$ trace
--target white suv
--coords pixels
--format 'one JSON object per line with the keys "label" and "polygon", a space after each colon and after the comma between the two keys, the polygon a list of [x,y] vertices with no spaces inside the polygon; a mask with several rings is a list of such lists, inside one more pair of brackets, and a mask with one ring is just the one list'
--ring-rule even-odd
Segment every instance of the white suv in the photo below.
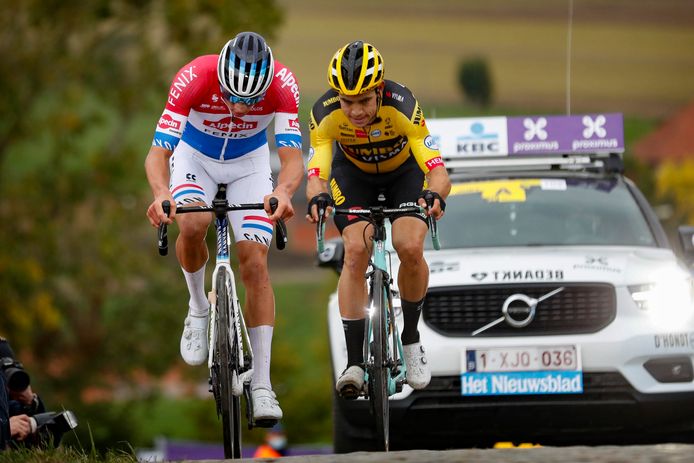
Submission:
{"label": "white suv", "polygon": [[[636,443],[694,440],[694,306],[692,300],[692,273],[677,258],[655,214],[635,185],[621,174],[623,142],[621,114],[559,117],[451,119],[426,121],[442,152],[454,183],[445,216],[439,223],[442,251],[425,251],[430,270],[429,287],[419,327],[432,372],[431,384],[419,392],[407,387],[391,399],[391,448],[441,448],[490,445],[502,441],[561,444]],[[373,448],[374,424],[366,400],[347,401],[334,397],[334,442],[336,453]],[[337,376],[346,363],[346,351],[336,294],[329,301],[328,314],[333,370]],[[318,260],[340,271],[341,244],[336,240]],[[683,227],[680,231],[685,250],[692,250],[692,228]],[[392,275],[398,274],[397,254],[392,253]]]}

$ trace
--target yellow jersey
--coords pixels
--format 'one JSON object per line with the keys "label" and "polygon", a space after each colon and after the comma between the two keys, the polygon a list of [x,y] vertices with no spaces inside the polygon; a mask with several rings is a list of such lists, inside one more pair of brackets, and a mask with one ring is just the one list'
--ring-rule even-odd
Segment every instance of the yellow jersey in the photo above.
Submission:
{"label": "yellow jersey", "polygon": [[370,125],[362,128],[352,125],[341,109],[338,93],[332,89],[325,93],[313,106],[310,118],[310,146],[308,166],[308,177],[317,176],[325,180],[329,180],[333,155],[333,142],[336,143],[336,156],[343,155],[364,172],[372,174],[384,173],[393,171],[403,164],[410,156],[414,156],[419,166],[425,174],[435,167],[443,164],[439,151],[427,128],[422,111],[416,99],[409,89],[395,82],[386,80],[382,95],[382,102],[375,119]]}

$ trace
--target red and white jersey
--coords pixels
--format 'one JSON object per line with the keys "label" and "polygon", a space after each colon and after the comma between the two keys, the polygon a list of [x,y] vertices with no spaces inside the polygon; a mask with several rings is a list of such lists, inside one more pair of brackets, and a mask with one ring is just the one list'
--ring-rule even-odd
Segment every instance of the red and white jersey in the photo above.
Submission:
{"label": "red and white jersey", "polygon": [[275,60],[274,64],[275,76],[263,100],[252,106],[250,111],[242,117],[233,116],[223,100],[217,76],[217,65],[218,55],[204,55],[193,60],[178,71],[171,85],[166,106],[156,128],[153,144],[171,150],[182,140],[207,156],[220,160],[233,159],[244,155],[267,143],[266,130],[274,116],[275,120],[275,138],[277,146],[301,148],[301,134],[298,116],[299,88],[295,77],[289,69]]}

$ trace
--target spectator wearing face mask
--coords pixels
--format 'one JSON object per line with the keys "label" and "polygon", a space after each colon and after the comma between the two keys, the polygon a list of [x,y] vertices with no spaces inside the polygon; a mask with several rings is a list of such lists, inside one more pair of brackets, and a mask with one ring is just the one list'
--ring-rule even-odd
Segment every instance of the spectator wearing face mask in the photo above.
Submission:
{"label": "spectator wearing face mask", "polygon": [[263,444],[259,446],[254,454],[253,458],[276,458],[288,455],[287,454],[287,438],[281,425],[278,423],[267,431]]}

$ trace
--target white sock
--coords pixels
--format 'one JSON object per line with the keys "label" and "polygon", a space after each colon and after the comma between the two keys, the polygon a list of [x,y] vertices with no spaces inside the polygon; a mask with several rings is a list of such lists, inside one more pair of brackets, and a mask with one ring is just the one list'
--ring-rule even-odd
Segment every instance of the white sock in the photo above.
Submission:
{"label": "white sock", "polygon": [[191,273],[182,268],[183,273],[190,293],[189,306],[189,313],[194,316],[206,316],[209,309],[209,303],[205,291],[205,272],[206,264],[202,268],[195,272]]}
{"label": "white sock", "polygon": [[273,332],[273,326],[267,325],[263,325],[256,327],[249,327],[248,331],[254,358],[253,369],[253,373],[251,389],[263,388],[272,389],[270,378],[271,347]]}

